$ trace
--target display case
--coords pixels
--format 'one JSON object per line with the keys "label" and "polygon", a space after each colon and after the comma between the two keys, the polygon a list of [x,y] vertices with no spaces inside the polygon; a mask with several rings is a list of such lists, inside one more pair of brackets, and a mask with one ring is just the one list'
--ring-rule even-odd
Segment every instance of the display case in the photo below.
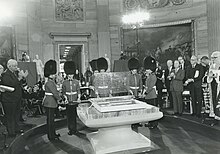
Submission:
{"label": "display case", "polygon": [[141,134],[136,132],[131,129],[131,124],[142,122],[146,122],[156,120],[162,118],[163,114],[159,110],[159,108],[134,99],[130,96],[118,96],[120,97],[97,98],[91,99],[90,103],[82,104],[78,105],[78,115],[82,122],[88,127],[100,129],[96,132],[87,134],[88,139],[89,139],[96,154],[101,154],[119,152],[130,150],[143,151],[148,150],[153,148],[152,142],[147,138]]}
{"label": "display case", "polygon": [[[147,138],[141,134],[136,132],[132,130],[131,125],[135,123],[147,122],[159,119],[163,117],[163,113],[159,111],[159,108],[148,104],[144,102],[134,99],[133,96],[116,96],[112,97],[94,98],[88,100],[88,103],[80,104],[78,105],[77,112],[78,116],[81,120],[87,127],[94,128],[98,128],[97,132],[87,134],[87,137],[90,141],[94,150],[95,154],[118,153],[119,152],[125,153],[125,151],[135,151],[135,153],[152,149],[154,144]],[[99,84],[105,83],[110,88],[108,89],[112,91],[112,95],[120,93],[126,93],[126,78],[129,72],[112,72],[108,73],[97,73],[95,76],[95,81],[93,86],[96,88],[101,85]]]}

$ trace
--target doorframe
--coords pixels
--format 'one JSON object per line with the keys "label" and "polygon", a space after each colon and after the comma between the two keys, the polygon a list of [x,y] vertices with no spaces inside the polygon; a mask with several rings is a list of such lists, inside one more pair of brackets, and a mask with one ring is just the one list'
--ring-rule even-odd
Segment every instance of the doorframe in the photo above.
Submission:
{"label": "doorframe", "polygon": [[[57,48],[58,52],[57,50],[58,56],[58,68],[60,68],[60,45],[71,45],[69,46],[74,45],[81,45],[82,46],[80,54],[81,54],[81,65],[80,63],[81,67],[80,69],[81,73],[85,74],[84,73],[86,69],[85,63],[86,63],[85,48],[85,44],[83,43],[76,42],[68,43],[62,42],[57,44]],[[59,69],[58,73],[60,71]]]}
{"label": "doorframe", "polygon": [[[54,32],[50,32],[49,35],[50,38],[54,40],[52,41],[53,47],[54,54],[53,52],[54,60],[55,60],[60,62],[59,57],[58,43],[59,44],[82,44],[83,46],[81,54],[82,62],[81,69],[83,74],[86,70],[86,67],[89,66],[89,61],[90,57],[89,52],[89,40],[87,40],[91,37],[91,33],[64,33]],[[58,69],[59,67],[59,62],[57,65]]]}

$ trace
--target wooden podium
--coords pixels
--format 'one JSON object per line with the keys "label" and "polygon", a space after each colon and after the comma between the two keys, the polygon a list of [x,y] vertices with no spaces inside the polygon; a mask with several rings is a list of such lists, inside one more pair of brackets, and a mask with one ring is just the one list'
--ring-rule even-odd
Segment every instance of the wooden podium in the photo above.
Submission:
{"label": "wooden podium", "polygon": [[28,75],[26,79],[27,81],[28,86],[32,86],[36,84],[37,82],[37,74],[36,63],[34,62],[18,62],[18,68],[21,68],[19,69],[24,71],[28,70]]}
{"label": "wooden podium", "polygon": [[113,72],[128,72],[129,71],[128,66],[128,60],[115,60],[114,63]]}

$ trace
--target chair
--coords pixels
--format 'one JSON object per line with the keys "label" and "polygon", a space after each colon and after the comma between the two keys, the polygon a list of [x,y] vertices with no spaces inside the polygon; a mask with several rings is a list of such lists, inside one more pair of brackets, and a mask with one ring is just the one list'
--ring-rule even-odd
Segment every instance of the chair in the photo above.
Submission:
{"label": "chair", "polygon": [[192,106],[192,102],[190,94],[190,91],[186,90],[185,91],[184,90],[182,94],[183,100],[183,113],[188,114],[192,114],[193,113]]}
{"label": "chair", "polygon": [[168,93],[166,88],[164,89],[162,89],[162,97],[163,103],[166,103],[164,104],[163,104],[163,108],[169,108],[170,107],[170,103],[168,97],[169,94]]}

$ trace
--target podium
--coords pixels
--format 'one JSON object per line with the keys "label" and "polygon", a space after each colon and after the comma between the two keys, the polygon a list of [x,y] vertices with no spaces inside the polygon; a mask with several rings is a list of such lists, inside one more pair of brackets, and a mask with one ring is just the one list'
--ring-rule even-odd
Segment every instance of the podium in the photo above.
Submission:
{"label": "podium", "polygon": [[128,72],[129,71],[128,66],[128,60],[115,60],[114,63],[113,72]]}
{"label": "podium", "polygon": [[18,68],[20,68],[20,70],[24,70],[22,71],[28,70],[28,75],[26,79],[28,86],[32,86],[36,84],[37,82],[37,74],[36,63],[34,62],[18,62]]}

